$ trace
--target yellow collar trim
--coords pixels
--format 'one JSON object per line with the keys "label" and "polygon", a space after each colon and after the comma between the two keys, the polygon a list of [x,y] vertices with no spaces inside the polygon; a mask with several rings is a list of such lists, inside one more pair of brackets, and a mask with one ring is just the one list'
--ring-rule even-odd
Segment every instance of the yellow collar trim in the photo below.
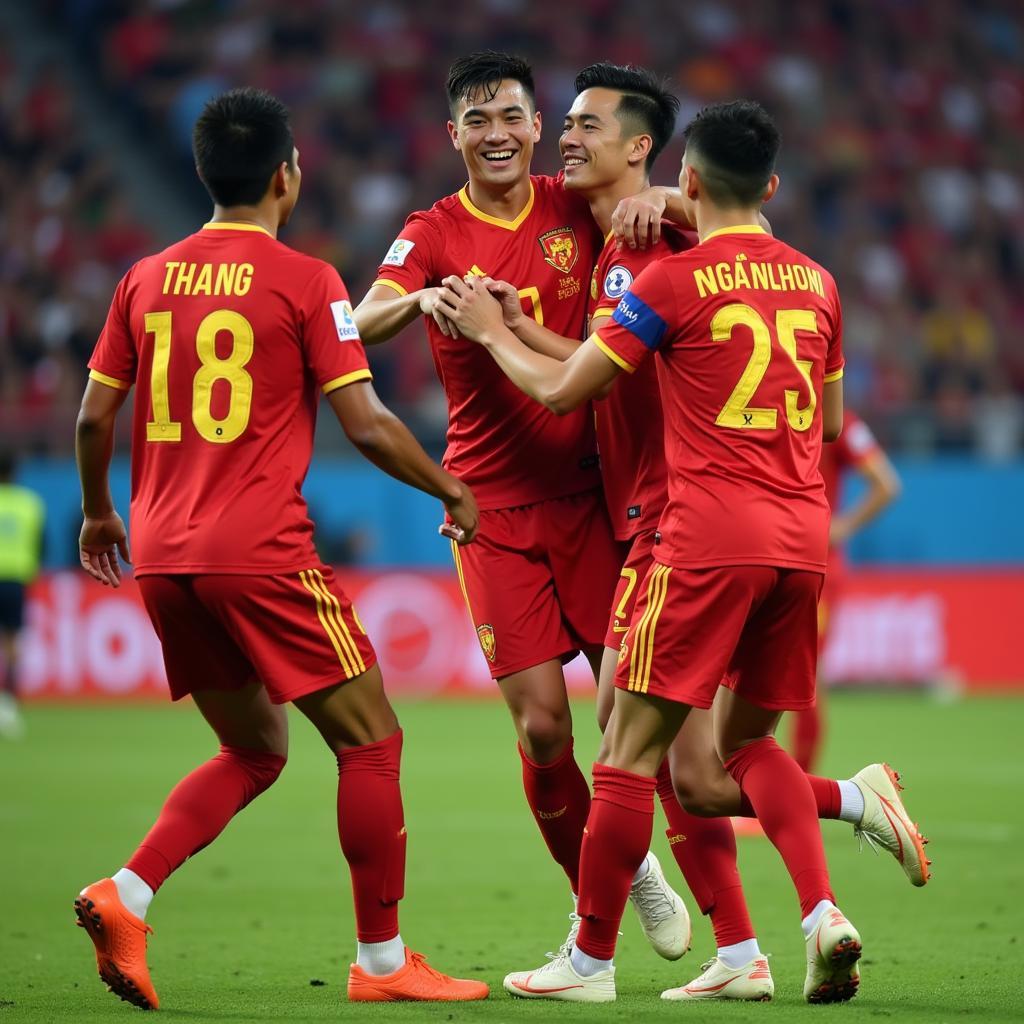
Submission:
{"label": "yellow collar trim", "polygon": [[459,191],[458,196],[463,206],[471,215],[484,222],[511,231],[517,230],[530,214],[533,208],[535,200],[535,191],[531,180],[530,185],[530,194],[528,202],[514,220],[504,220],[487,214],[477,208],[469,198],[468,189],[468,184]]}
{"label": "yellow collar trim", "polygon": [[236,230],[258,232],[264,233],[271,237],[274,237],[265,228],[259,225],[235,222],[209,222],[203,225],[203,230]]}
{"label": "yellow collar trim", "polygon": [[756,224],[749,224],[726,227],[715,230],[704,237],[703,241],[706,241],[717,236],[729,234],[767,234],[764,228]]}
{"label": "yellow collar trim", "polygon": [[606,245],[614,236],[614,229],[609,229],[608,233],[604,237],[604,244]]}

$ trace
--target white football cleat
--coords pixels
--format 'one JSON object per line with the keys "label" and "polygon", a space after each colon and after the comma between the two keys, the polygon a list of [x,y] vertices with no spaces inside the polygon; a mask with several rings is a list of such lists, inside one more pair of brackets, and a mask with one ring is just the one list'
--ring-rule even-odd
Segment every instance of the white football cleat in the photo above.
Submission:
{"label": "white football cleat", "polygon": [[704,963],[701,968],[703,973],[685,986],[664,991],[660,997],[665,1000],[682,1001],[717,999],[722,1000],[771,1001],[774,993],[774,985],[766,957],[759,955],[741,968],[731,968],[724,964],[716,957]]}
{"label": "white football cleat", "polygon": [[914,886],[923,886],[928,882],[930,875],[930,863],[923,848],[928,841],[910,818],[899,794],[902,788],[898,774],[888,764],[876,763],[864,768],[851,778],[864,797],[865,810],[860,822],[854,829],[855,835],[864,840],[873,848],[881,847],[891,853],[900,864]]}
{"label": "white football cleat", "polygon": [[659,955],[668,960],[679,960],[689,948],[691,940],[691,920],[683,900],[670,886],[665,878],[659,862],[652,851],[647,856],[649,868],[641,880],[631,887],[629,898],[637,913],[642,928],[650,944]]}
{"label": "white football cleat", "polygon": [[614,976],[615,970],[614,965],[591,976],[580,976],[573,967],[569,955],[557,955],[546,964],[533,971],[511,973],[504,978],[503,985],[505,990],[513,996],[522,998],[585,1002],[610,1002],[616,999]]}
{"label": "white football cleat", "polygon": [[856,995],[860,981],[858,962],[862,954],[861,939],[856,929],[836,907],[830,907],[822,913],[816,926],[806,939],[808,967],[803,992],[808,1003],[830,1003],[848,1001]]}

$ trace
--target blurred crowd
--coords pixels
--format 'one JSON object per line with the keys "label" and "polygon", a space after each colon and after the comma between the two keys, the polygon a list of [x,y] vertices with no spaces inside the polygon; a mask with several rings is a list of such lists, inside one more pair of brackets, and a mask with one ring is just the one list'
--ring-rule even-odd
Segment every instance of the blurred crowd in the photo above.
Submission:
{"label": "blurred crowd", "polygon": [[[337,265],[358,301],[407,214],[461,187],[463,168],[445,132],[444,77],[451,58],[485,46],[521,53],[533,61],[546,127],[534,167],[555,172],[560,118],[572,101],[575,71],[598,59],[646,65],[668,76],[684,101],[679,127],[706,102],[744,95],[760,99],[777,118],[783,134],[782,189],[766,210],[775,232],[832,269],[844,299],[847,397],[894,450],[972,452],[993,460],[1018,457],[1024,445],[1024,12],[1015,0],[659,0],[623,4],[607,0],[565,0],[557,5],[515,0],[448,0],[440,17],[436,6],[391,0],[365,5],[314,0],[42,0],[43,16],[75,38],[96,86],[132,124],[134,137],[194,201],[197,225],[208,211],[205,196],[194,183],[188,144],[191,125],[208,96],[236,84],[263,85],[290,104],[304,173],[303,198],[283,240]],[[115,154],[91,152],[81,139],[72,89],[56,68],[22,69],[0,50],[0,177],[4,190],[0,238],[0,349],[4,426],[73,413],[85,361],[118,275],[154,242],[145,210],[131,210]],[[443,433],[444,411],[422,330],[372,355],[379,391],[429,434]],[[682,149],[678,140],[660,159],[654,181],[672,183]]]}

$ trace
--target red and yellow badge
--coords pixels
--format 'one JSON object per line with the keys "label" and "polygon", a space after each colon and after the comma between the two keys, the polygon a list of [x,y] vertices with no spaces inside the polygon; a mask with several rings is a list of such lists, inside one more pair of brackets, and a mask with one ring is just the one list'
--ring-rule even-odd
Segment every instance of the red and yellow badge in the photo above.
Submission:
{"label": "red and yellow badge", "polygon": [[557,271],[563,274],[569,274],[577,262],[579,252],[573,229],[567,226],[549,231],[539,236],[538,241],[545,255],[544,260]]}
{"label": "red and yellow badge", "polygon": [[496,643],[493,626],[489,624],[481,624],[476,630],[482,650],[489,662],[493,663],[495,659]]}

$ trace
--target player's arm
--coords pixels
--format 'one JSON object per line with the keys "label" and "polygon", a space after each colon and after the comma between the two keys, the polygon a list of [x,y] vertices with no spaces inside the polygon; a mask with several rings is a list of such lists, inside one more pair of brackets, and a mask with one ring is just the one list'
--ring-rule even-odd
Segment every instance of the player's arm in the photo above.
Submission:
{"label": "player's arm", "polygon": [[[656,245],[661,236],[661,220],[666,219],[683,228],[697,230],[690,211],[684,204],[680,189],[661,186],[654,186],[621,200],[613,213],[611,223],[612,230],[620,245],[633,249],[645,249],[649,245]],[[771,225],[762,212],[758,214],[758,223],[771,235]]]}
{"label": "player's arm", "polygon": [[115,510],[109,486],[109,468],[114,446],[114,428],[117,414],[129,392],[127,388],[111,386],[91,378],[87,383],[76,425],[76,457],[82,492],[83,523],[79,543],[81,564],[90,575],[105,585],[120,586],[121,573],[117,552],[128,563],[130,558],[124,524]]}
{"label": "player's arm", "polygon": [[437,302],[441,289],[436,287],[428,287],[403,294],[392,287],[375,283],[354,310],[354,316],[362,342],[369,345],[382,343],[390,339],[422,315],[432,316],[442,333],[454,337],[458,336],[450,322],[437,311]]}
{"label": "player's arm", "polygon": [[433,462],[407,428],[379,399],[369,381],[361,380],[336,388],[328,393],[327,398],[346,435],[356,448],[370,461],[393,477],[441,500],[455,526],[443,526],[440,531],[462,544],[470,543],[478,527],[478,514],[475,499],[467,486]]}
{"label": "player's arm", "polygon": [[568,338],[550,330],[523,311],[518,292],[513,285],[506,282],[484,277],[483,282],[489,292],[500,302],[504,323],[521,341],[534,351],[560,361],[568,360],[580,346],[579,339]]}
{"label": "player's arm", "polygon": [[475,277],[466,282],[452,276],[444,281],[450,293],[442,302],[442,310],[456,325],[464,336],[485,346],[506,375],[526,394],[560,416],[571,412],[590,399],[602,395],[623,369],[590,341],[577,346],[576,351],[564,362],[534,351],[522,342],[504,323],[500,304],[489,294],[485,284]]}
{"label": "player's arm", "polygon": [[832,544],[841,544],[875,518],[899,496],[902,488],[901,481],[892,463],[879,447],[856,464],[856,471],[867,481],[867,488],[860,500],[844,513],[833,517],[831,523],[830,540]]}
{"label": "player's arm", "polygon": [[834,441],[841,435],[843,423],[843,382],[841,377],[835,380],[826,382],[823,387],[822,406],[823,428],[823,441],[828,442]]}

